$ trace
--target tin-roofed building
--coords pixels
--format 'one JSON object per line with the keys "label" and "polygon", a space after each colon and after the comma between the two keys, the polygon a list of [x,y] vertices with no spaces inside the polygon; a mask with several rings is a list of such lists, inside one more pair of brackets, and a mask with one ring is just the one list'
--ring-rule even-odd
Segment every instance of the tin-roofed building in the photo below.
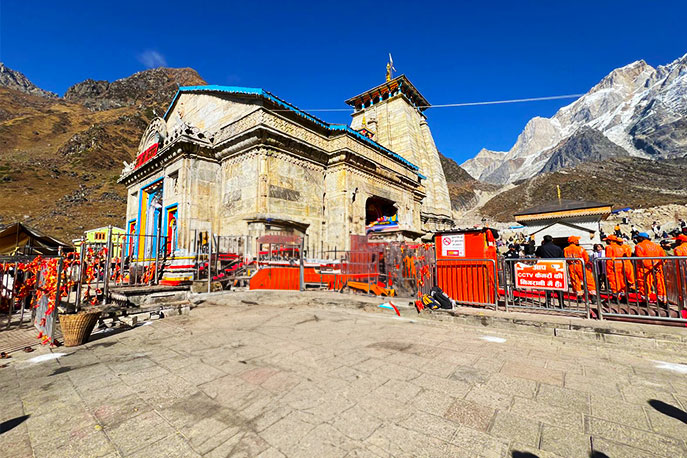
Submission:
{"label": "tin-roofed building", "polygon": [[[427,232],[452,226],[447,186],[435,147],[422,113],[427,103],[405,77],[401,76],[386,84],[379,96],[376,88],[348,101],[355,106],[352,127],[327,123],[262,89],[220,86],[180,87],[166,113],[150,123],[140,142],[136,161],[124,168],[120,181],[128,187],[127,232],[139,235],[166,234],[168,252],[191,250],[192,240],[198,232],[256,237],[266,234],[303,235],[310,254],[329,248],[348,249],[351,235],[365,235],[367,227],[379,219],[395,217],[395,225],[373,236],[400,239],[417,239]],[[128,250],[134,260],[146,257],[146,246],[155,243],[140,236]],[[367,109],[377,126],[365,128],[358,121]],[[378,109],[387,104],[386,116]]]}
{"label": "tin-roofed building", "polygon": [[514,215],[516,221],[526,226],[529,234],[533,234],[537,245],[541,244],[544,235],[551,235],[558,246],[566,247],[568,236],[580,236],[580,246],[590,249],[597,243],[601,243],[600,234],[600,222],[609,216],[612,209],[612,205],[590,201],[579,201],[562,199],[549,202],[526,209]]}

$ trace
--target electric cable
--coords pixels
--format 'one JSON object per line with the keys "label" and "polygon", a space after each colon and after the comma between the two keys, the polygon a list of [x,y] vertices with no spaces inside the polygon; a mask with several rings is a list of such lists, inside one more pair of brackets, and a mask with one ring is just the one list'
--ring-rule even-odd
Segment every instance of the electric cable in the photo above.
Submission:
{"label": "electric cable", "polygon": [[[513,99],[491,101],[471,102],[450,103],[446,104],[426,105],[417,106],[417,108],[425,109],[436,108],[447,108],[473,106],[494,105],[500,104],[519,103],[565,99],[574,98],[578,98],[586,94],[568,94],[566,95],[562,95]],[[352,108],[315,108],[313,109],[299,109],[306,112],[351,112],[355,110]],[[278,109],[273,111],[293,111],[288,109]]]}

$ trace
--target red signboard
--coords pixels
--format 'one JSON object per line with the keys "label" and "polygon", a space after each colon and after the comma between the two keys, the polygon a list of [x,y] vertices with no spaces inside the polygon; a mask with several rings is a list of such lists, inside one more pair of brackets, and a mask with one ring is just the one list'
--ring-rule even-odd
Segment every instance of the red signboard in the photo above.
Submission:
{"label": "red signboard", "polygon": [[136,168],[140,167],[151,159],[157,154],[158,148],[159,143],[154,143],[143,152],[137,156],[135,167]]}
{"label": "red signboard", "polygon": [[538,260],[535,264],[523,263],[521,262],[515,263],[514,269],[516,289],[539,289],[567,291],[568,288],[566,270],[566,262],[562,260],[561,261],[547,260]]}

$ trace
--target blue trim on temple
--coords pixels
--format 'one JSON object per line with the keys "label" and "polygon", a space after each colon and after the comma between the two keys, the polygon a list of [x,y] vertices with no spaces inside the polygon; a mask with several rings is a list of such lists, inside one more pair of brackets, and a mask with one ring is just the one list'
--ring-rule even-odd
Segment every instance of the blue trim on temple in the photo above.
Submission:
{"label": "blue trim on temple", "polygon": [[[352,135],[358,139],[374,147],[379,149],[408,166],[412,169],[417,172],[419,167],[394,152],[345,125],[334,124],[330,124],[317,118],[285,101],[265,90],[258,88],[239,87],[233,86],[208,85],[206,86],[187,86],[179,87],[169,107],[162,118],[166,120],[168,115],[171,111],[182,92],[222,92],[236,94],[240,94],[255,95],[266,99],[293,112],[330,131],[335,131],[344,132]],[[425,179],[427,178],[417,173],[421,178]]]}
{"label": "blue trim on temple", "polygon": [[340,125],[337,124],[333,125],[329,125],[327,129],[334,131],[343,131],[353,135],[357,138],[373,146],[382,150],[393,157],[412,168],[415,171],[419,170],[419,167],[408,161],[404,158],[398,154],[390,150],[385,147],[354,130],[346,125]]}
{"label": "blue trim on temple", "polygon": [[427,177],[419,173],[417,173],[418,177],[424,180],[428,179],[427,178]]}

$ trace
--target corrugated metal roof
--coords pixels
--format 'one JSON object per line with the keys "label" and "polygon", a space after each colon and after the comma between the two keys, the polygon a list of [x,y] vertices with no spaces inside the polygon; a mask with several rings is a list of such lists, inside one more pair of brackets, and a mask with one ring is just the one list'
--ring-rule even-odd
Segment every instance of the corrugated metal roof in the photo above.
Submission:
{"label": "corrugated metal roof", "polygon": [[[291,111],[308,120],[332,132],[345,132],[380,150],[408,166],[412,169],[417,172],[419,167],[394,152],[345,125],[335,124],[330,124],[300,109],[265,90],[260,88],[239,87],[235,86],[205,85],[207,86],[184,86],[179,88],[163,117],[166,120],[168,116],[182,92],[218,92],[236,94],[254,95],[263,98]],[[427,178],[417,173],[423,179]]]}
{"label": "corrugated metal roof", "polygon": [[611,207],[611,205],[609,204],[592,201],[587,201],[565,200],[566,199],[547,202],[543,204],[529,208],[515,214],[514,216],[521,216],[537,214],[558,212],[575,210]]}

